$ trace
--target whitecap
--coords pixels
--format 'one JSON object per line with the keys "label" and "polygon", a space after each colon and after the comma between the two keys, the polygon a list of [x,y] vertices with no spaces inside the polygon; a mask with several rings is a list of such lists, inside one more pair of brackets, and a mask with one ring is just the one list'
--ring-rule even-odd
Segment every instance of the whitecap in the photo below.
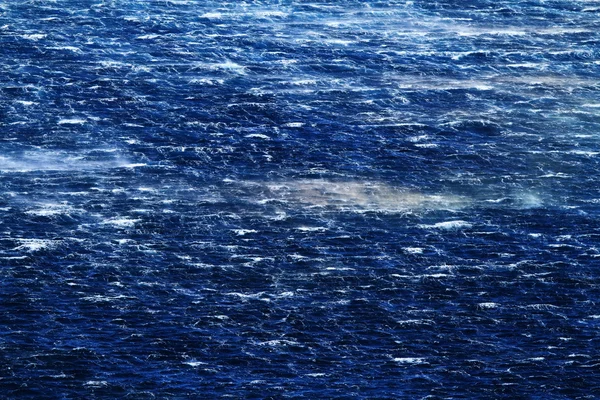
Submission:
{"label": "whitecap", "polygon": [[450,230],[464,228],[468,228],[472,227],[472,224],[466,221],[462,220],[453,220],[451,221],[446,221],[437,223],[430,225],[419,225],[419,227],[427,229],[443,229]]}
{"label": "whitecap", "polygon": [[160,37],[160,35],[154,34],[147,34],[145,35],[137,36],[136,39],[143,40],[148,40],[155,39],[159,37]]}
{"label": "whitecap", "polygon": [[77,118],[63,118],[65,119],[60,119],[58,122],[59,125],[79,125],[87,123],[87,119]]}
{"label": "whitecap", "polygon": [[550,304],[531,304],[529,305],[521,306],[521,308],[533,309],[538,310],[545,310],[558,309],[561,307]]}
{"label": "whitecap", "polygon": [[402,249],[404,250],[403,251],[410,254],[422,254],[424,250],[423,248],[417,247],[406,247]]}
{"label": "whitecap", "polygon": [[482,309],[493,309],[498,307],[499,305],[498,303],[490,302],[481,302],[483,303],[478,303],[478,307]]}
{"label": "whitecap", "polygon": [[25,213],[29,215],[42,216],[54,216],[64,214],[69,214],[73,212],[80,211],[84,210],[76,210],[68,204],[40,204],[38,208],[27,210]]}
{"label": "whitecap", "polygon": [[393,358],[393,361],[402,364],[422,364],[426,363],[425,358],[415,357],[396,357],[398,358]]}
{"label": "whitecap", "polygon": [[223,79],[205,78],[196,78],[194,79],[190,79],[188,83],[192,84],[213,85],[223,84],[225,82]]}
{"label": "whitecap", "polygon": [[302,346],[299,342],[291,340],[281,339],[274,339],[276,340],[271,340],[263,342],[258,343],[259,346],[269,346],[273,347],[292,346]]}
{"label": "whitecap", "polygon": [[333,44],[337,44],[345,46],[351,45],[352,44],[357,42],[350,40],[345,40],[341,39],[331,38],[332,39],[326,39],[321,41],[324,43]]}
{"label": "whitecap", "polygon": [[74,46],[54,46],[52,47],[48,47],[48,49],[57,50],[65,50],[70,51],[76,53],[81,53],[83,52],[81,49]]}
{"label": "whitecap", "polygon": [[265,10],[263,11],[257,11],[252,14],[257,17],[287,17],[289,14],[285,12],[281,11],[273,10]]}
{"label": "whitecap", "polygon": [[294,229],[304,232],[316,232],[325,231],[328,229],[324,227],[313,227],[305,226],[301,226]]}
{"label": "whitecap", "polygon": [[126,164],[121,164],[118,166],[125,168],[135,168],[147,166],[147,164],[145,163],[124,163]]}
{"label": "whitecap", "polygon": [[232,62],[230,60],[220,63],[208,64],[207,67],[211,69],[221,70],[232,71],[240,74],[243,75],[246,73],[246,67]]}
{"label": "whitecap", "polygon": [[436,323],[432,320],[424,319],[412,319],[408,320],[403,320],[395,321],[399,324],[405,326],[431,325]]}
{"label": "whitecap", "polygon": [[250,299],[259,299],[264,293],[265,292],[261,292],[253,294],[247,294],[236,292],[229,292],[231,293],[226,293],[226,295],[238,297],[241,299],[247,300]]}
{"label": "whitecap", "polygon": [[124,217],[119,217],[121,218],[113,218],[102,222],[102,224],[111,225],[118,227],[131,227],[135,225],[135,224],[141,220],[137,219],[133,219]]}
{"label": "whitecap", "polygon": [[272,297],[279,298],[287,298],[294,297],[297,295],[293,292],[289,291],[284,291],[286,292],[282,292],[275,295],[272,295]]}
{"label": "whitecap", "polygon": [[570,176],[570,175],[560,172],[556,173],[548,173],[544,175],[540,175],[539,178],[569,178]]}
{"label": "whitecap", "polygon": [[15,102],[24,106],[31,106],[39,104],[39,103],[31,101],[17,100]]}
{"label": "whitecap", "polygon": [[245,236],[245,235],[258,232],[257,230],[249,229],[234,229],[233,232],[238,236]]}
{"label": "whitecap", "polygon": [[86,296],[81,299],[95,303],[100,302],[114,302],[123,299],[130,298],[130,297],[123,295],[110,296],[98,295],[94,295],[90,296]]}
{"label": "whitecap", "polygon": [[99,387],[103,387],[108,386],[108,382],[106,381],[93,381],[92,380],[85,382],[84,386],[94,387],[98,388]]}
{"label": "whitecap", "polygon": [[355,269],[354,268],[346,267],[326,267],[325,270],[328,271],[355,271]]}
{"label": "whitecap", "polygon": [[282,125],[284,127],[299,128],[304,126],[306,124],[302,122],[290,122]]}
{"label": "whitecap", "polygon": [[56,240],[40,239],[26,239],[21,238],[17,239],[12,239],[17,242],[21,244],[12,250],[24,250],[29,252],[33,252],[54,247],[61,242]]}
{"label": "whitecap", "polygon": [[46,38],[48,36],[45,34],[22,34],[21,37],[29,40],[38,41],[38,40]]}
{"label": "whitecap", "polygon": [[428,135],[421,135],[417,136],[413,136],[408,138],[407,140],[410,142],[416,143],[421,141],[430,139],[430,136]]}
{"label": "whitecap", "polygon": [[567,152],[567,153],[570,154],[580,155],[588,157],[594,157],[599,155],[600,153],[600,152],[587,150],[572,150]]}
{"label": "whitecap", "polygon": [[200,18],[215,19],[220,19],[224,16],[220,13],[218,12],[210,12],[200,15]]}
{"label": "whitecap", "polygon": [[269,136],[262,134],[249,134],[244,137],[249,138],[258,138],[266,140],[270,140],[271,138]]}
{"label": "whitecap", "polygon": [[193,360],[189,360],[191,361],[186,361],[182,363],[190,366],[195,367],[203,365],[207,365],[207,363],[199,361]]}

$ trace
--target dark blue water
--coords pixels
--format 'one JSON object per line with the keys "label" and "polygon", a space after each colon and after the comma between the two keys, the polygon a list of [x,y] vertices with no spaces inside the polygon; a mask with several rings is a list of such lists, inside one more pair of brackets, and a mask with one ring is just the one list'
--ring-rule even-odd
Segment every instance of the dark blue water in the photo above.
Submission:
{"label": "dark blue water", "polygon": [[283,399],[583,399],[600,397],[600,49],[600,2],[590,1],[320,1],[78,0],[2,0],[0,8],[0,397],[10,399]]}

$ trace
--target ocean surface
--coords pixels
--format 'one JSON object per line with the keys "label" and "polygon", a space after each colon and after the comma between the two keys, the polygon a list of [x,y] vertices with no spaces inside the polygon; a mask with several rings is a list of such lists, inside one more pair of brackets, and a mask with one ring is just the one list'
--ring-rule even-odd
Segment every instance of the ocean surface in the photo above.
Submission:
{"label": "ocean surface", "polygon": [[293,0],[231,1],[169,0],[0,0],[0,399],[597,399],[600,393],[600,0],[332,1]]}

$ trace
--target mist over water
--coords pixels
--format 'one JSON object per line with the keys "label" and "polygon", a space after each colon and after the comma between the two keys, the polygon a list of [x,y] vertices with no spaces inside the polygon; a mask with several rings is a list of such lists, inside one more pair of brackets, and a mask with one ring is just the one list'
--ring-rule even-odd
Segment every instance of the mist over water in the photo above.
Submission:
{"label": "mist over water", "polygon": [[479,399],[582,399],[600,397],[598,293],[600,248],[599,134],[600,120],[598,7],[595,1],[300,1],[5,1],[0,4],[0,330],[0,397],[24,399],[347,398],[382,399],[460,398]]}
{"label": "mist over water", "polygon": [[316,207],[329,208],[340,211],[363,210],[390,212],[412,211],[427,209],[460,209],[468,204],[468,199],[453,195],[427,195],[406,189],[395,187],[378,182],[356,181],[338,181],[319,179],[303,179],[299,180],[277,181],[268,183],[260,182],[244,182],[241,186],[247,186],[250,191],[261,193],[255,201],[260,203],[279,202],[294,204],[298,207]]}

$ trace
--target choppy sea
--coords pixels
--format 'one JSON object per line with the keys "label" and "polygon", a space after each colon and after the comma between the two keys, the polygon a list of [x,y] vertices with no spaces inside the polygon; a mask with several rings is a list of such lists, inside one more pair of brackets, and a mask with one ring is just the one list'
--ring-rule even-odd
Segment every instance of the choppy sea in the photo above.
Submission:
{"label": "choppy sea", "polygon": [[600,392],[600,0],[335,1],[289,0],[238,1],[164,0],[0,0],[0,399],[597,399]]}

